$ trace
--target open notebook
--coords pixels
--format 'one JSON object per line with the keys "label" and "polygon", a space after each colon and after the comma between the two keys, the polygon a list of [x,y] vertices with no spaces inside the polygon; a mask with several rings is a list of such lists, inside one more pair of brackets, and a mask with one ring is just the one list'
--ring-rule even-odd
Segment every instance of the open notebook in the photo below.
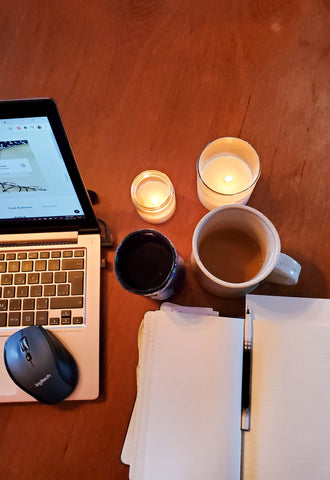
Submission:
{"label": "open notebook", "polygon": [[219,317],[213,310],[182,308],[165,302],[159,311],[147,312],[141,325],[139,343],[138,392],[122,453],[122,461],[130,465],[130,478],[137,480],[217,480],[221,478],[228,480],[248,479],[255,480],[330,479],[330,459],[327,440],[330,427],[330,300],[249,295],[246,301],[253,314],[253,349],[251,427],[249,432],[241,432],[241,411],[243,319]]}

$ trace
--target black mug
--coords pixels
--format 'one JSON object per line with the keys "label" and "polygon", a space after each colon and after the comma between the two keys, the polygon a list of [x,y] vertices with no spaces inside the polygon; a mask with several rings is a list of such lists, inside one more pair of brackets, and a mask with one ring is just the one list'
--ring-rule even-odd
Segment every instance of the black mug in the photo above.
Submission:
{"label": "black mug", "polygon": [[125,289],[132,293],[148,297],[154,300],[163,300],[167,299],[175,293],[182,285],[185,275],[185,270],[184,261],[168,238],[156,230],[150,229],[144,229],[132,232],[125,237],[118,246],[115,253],[114,264],[114,270],[118,281]]}

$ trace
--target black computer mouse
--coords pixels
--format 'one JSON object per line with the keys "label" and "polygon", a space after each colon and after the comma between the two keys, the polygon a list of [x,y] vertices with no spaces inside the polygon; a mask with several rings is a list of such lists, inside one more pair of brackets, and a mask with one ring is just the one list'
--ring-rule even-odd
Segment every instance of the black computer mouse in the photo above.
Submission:
{"label": "black computer mouse", "polygon": [[73,357],[58,338],[51,332],[45,329],[41,326],[30,326],[16,332],[7,339],[4,348],[4,359],[7,370],[13,381],[22,389],[39,401],[48,404],[55,404],[65,399],[74,389],[78,380],[78,367]]}

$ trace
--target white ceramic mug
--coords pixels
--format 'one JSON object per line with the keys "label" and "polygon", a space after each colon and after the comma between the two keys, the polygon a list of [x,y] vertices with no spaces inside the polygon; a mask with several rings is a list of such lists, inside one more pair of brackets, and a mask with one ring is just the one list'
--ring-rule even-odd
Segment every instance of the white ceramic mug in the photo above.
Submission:
{"label": "white ceramic mug", "polygon": [[[193,235],[191,261],[192,268],[201,286],[214,295],[228,297],[242,296],[252,291],[263,281],[287,285],[295,285],[298,281],[301,269],[300,264],[287,255],[281,252],[281,245],[278,233],[274,226],[267,217],[257,210],[244,205],[225,205],[212,210],[201,219],[197,225]],[[248,235],[259,245],[262,256],[262,265],[257,274],[249,280],[241,283],[231,283],[215,276],[206,268],[200,258],[199,249],[201,242],[208,234],[224,229],[235,229]]]}

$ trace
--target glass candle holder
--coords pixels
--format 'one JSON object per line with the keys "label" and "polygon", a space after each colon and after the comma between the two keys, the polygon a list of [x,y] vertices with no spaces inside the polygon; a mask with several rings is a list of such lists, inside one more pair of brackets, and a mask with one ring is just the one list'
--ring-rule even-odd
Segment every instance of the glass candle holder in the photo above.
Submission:
{"label": "glass candle holder", "polygon": [[260,175],[260,163],[258,154],[252,146],[247,142],[241,139],[232,137],[224,137],[213,141],[205,147],[197,161],[197,193],[202,204],[209,210],[227,204],[246,204],[255,186]]}
{"label": "glass candle holder", "polygon": [[176,205],[175,191],[171,181],[167,175],[159,171],[153,170],[148,170],[142,172],[136,176],[131,185],[131,197],[138,214],[149,223],[156,224],[162,223],[171,218],[175,211]]}

